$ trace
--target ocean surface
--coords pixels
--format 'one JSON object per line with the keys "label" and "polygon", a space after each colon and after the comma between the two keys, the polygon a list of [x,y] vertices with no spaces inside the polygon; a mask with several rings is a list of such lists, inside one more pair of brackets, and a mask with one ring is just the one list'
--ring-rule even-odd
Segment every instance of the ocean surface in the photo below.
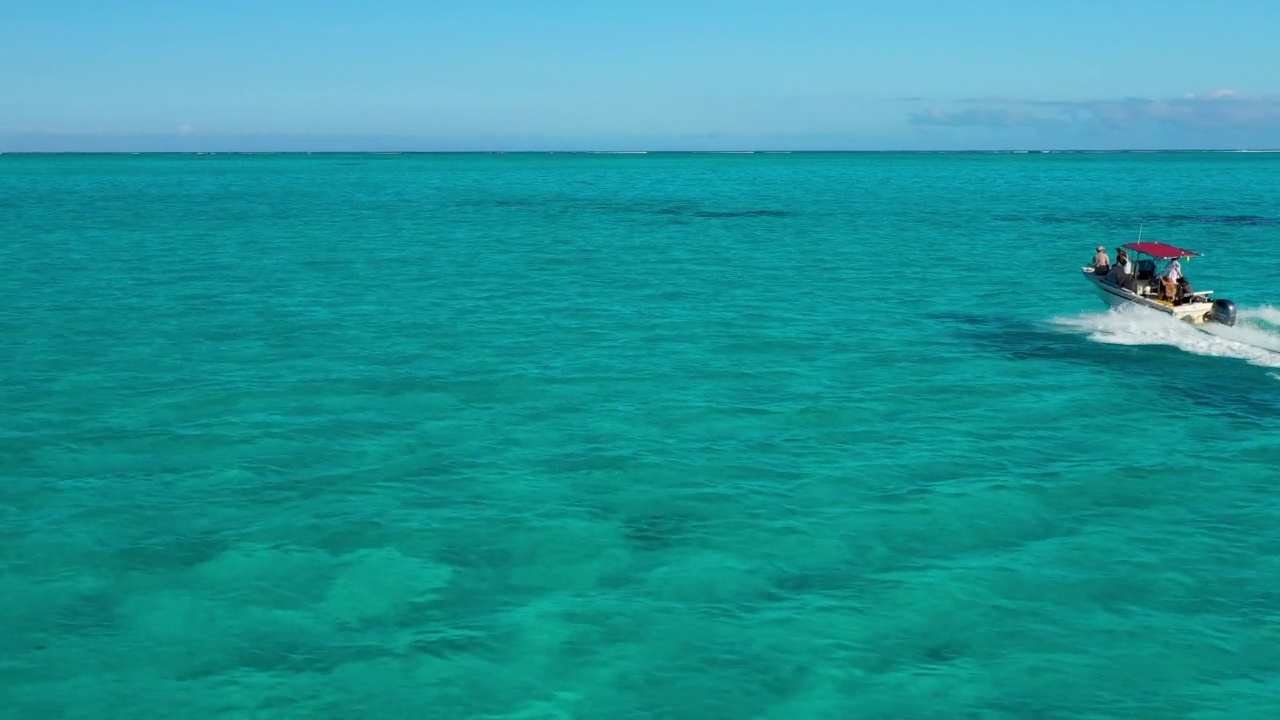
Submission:
{"label": "ocean surface", "polygon": [[[1280,153],[985,154],[652,154],[0,156],[0,718],[398,718],[741,720],[1194,718],[1280,718]],[[1194,286],[1236,302],[1241,323],[1214,336],[1149,312],[1110,312],[1079,273],[1100,243],[1110,250],[1139,234],[1204,253],[1183,266]]]}

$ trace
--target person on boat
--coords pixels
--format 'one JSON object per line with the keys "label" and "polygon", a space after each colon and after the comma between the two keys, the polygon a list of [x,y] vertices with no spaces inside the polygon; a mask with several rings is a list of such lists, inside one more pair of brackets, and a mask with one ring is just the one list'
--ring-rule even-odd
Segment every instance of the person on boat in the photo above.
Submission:
{"label": "person on boat", "polygon": [[1092,261],[1092,266],[1094,270],[1095,274],[1105,274],[1109,271],[1111,263],[1104,246],[1101,245],[1097,247],[1097,251]]}
{"label": "person on boat", "polygon": [[1113,268],[1111,278],[1116,286],[1132,290],[1134,290],[1133,283],[1133,269],[1125,249],[1118,249],[1117,253],[1116,262]]}
{"label": "person on boat", "polygon": [[1196,301],[1194,289],[1184,275],[1177,279],[1178,294],[1177,295],[1178,299],[1174,301],[1176,305],[1186,302],[1192,302]]}
{"label": "person on boat", "polygon": [[1173,302],[1178,298],[1178,280],[1182,277],[1181,266],[1178,258],[1174,257],[1165,268],[1161,277],[1163,283],[1164,299]]}

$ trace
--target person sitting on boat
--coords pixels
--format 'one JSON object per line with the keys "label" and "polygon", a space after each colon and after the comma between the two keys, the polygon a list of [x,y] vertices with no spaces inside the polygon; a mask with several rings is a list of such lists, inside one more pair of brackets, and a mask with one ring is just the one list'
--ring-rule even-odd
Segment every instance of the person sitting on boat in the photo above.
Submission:
{"label": "person sitting on boat", "polygon": [[1111,278],[1116,286],[1128,289],[1133,290],[1133,267],[1129,260],[1127,253],[1121,248],[1117,253],[1116,263],[1113,268]]}
{"label": "person sitting on boat", "polygon": [[1182,277],[1181,266],[1178,258],[1176,257],[1171,260],[1164,270],[1161,277],[1163,285],[1163,298],[1173,303],[1178,298],[1178,280]]}
{"label": "person sitting on boat", "polygon": [[1193,288],[1185,276],[1180,276],[1177,281],[1177,299],[1174,304],[1180,304],[1186,302],[1193,302],[1196,300]]}
{"label": "person sitting on boat", "polygon": [[1094,270],[1095,274],[1105,274],[1109,271],[1111,263],[1108,254],[1106,253],[1105,246],[1097,246],[1097,251],[1092,261],[1092,266]]}

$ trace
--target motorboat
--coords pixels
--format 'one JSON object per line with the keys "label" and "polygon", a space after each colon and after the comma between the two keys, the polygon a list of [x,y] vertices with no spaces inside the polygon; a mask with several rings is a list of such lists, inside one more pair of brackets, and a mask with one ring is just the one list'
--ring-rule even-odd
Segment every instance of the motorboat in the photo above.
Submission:
{"label": "motorboat", "polygon": [[1106,303],[1112,307],[1122,307],[1126,305],[1138,305],[1170,315],[1177,319],[1196,325],[1211,323],[1233,326],[1236,320],[1236,308],[1233,302],[1224,298],[1212,299],[1213,290],[1180,290],[1179,297],[1171,298],[1164,297],[1162,280],[1156,270],[1158,261],[1168,261],[1201,256],[1200,253],[1157,242],[1136,242],[1123,246],[1129,255],[1133,273],[1127,278],[1118,278],[1115,264],[1106,272],[1099,273],[1091,266],[1082,267],[1083,275],[1099,292]]}

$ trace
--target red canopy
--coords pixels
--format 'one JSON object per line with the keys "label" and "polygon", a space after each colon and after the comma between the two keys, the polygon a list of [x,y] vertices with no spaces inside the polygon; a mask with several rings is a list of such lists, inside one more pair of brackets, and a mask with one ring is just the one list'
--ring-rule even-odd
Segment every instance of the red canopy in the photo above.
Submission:
{"label": "red canopy", "polygon": [[1159,259],[1170,259],[1179,257],[1196,256],[1200,256],[1200,253],[1195,252],[1175,247],[1167,244],[1156,242],[1139,242],[1126,245],[1124,247],[1153,257]]}

